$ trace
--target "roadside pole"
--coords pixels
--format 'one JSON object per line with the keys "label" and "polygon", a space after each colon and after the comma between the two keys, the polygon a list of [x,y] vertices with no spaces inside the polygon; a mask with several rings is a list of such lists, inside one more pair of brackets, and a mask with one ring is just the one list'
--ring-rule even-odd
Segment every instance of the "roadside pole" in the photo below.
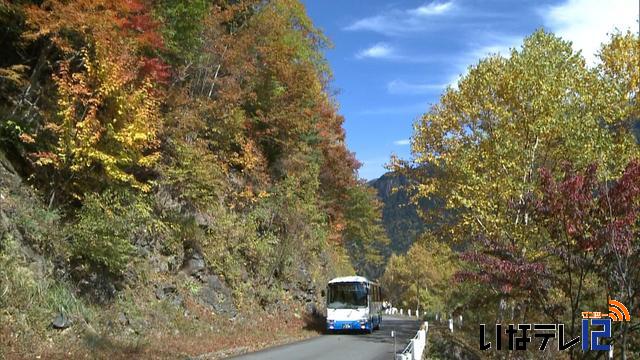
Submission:
{"label": "roadside pole", "polygon": [[391,334],[392,339],[393,337],[394,343],[393,360],[397,359],[396,358],[396,343],[395,330],[394,332],[392,329]]}

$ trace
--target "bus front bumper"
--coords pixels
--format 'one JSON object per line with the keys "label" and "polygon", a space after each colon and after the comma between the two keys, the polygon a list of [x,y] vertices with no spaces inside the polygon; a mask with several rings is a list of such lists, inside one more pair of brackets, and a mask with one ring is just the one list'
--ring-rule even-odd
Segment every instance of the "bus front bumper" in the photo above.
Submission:
{"label": "bus front bumper", "polygon": [[329,320],[326,324],[327,330],[371,330],[371,321],[364,322],[360,321],[337,321]]}

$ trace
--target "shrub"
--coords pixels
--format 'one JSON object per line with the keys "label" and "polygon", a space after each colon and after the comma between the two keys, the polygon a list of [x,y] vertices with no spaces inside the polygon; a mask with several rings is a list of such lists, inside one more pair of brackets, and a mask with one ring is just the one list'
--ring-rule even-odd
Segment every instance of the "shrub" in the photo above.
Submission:
{"label": "shrub", "polygon": [[151,209],[145,199],[127,192],[106,191],[99,195],[93,194],[86,197],[84,204],[78,215],[78,221],[70,227],[70,234],[73,238],[72,255],[76,260],[80,260],[94,266],[102,267],[113,275],[121,275],[129,263],[134,250],[131,239],[135,231],[141,227],[149,225],[151,220]]}

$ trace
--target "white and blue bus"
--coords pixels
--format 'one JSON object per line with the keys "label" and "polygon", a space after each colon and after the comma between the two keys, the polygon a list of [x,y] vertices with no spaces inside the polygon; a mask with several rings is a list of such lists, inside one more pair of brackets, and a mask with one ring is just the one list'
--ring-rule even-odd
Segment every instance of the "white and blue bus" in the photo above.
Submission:
{"label": "white and blue bus", "polygon": [[326,327],[328,331],[341,330],[354,330],[365,331],[370,333],[379,328],[382,320],[382,293],[378,284],[360,276],[350,276],[346,277],[340,277],[329,281],[327,289],[327,316]]}

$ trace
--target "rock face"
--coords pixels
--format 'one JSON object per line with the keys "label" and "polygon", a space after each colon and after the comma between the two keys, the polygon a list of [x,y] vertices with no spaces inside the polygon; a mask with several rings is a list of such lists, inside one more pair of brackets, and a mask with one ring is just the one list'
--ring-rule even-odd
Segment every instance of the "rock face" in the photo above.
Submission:
{"label": "rock face", "polygon": [[93,302],[99,304],[107,304],[111,302],[117,293],[117,287],[115,281],[107,274],[96,271],[92,271],[87,274],[84,268],[77,268],[73,270],[77,275],[74,277],[79,280],[77,284],[79,290],[82,295],[88,298]]}
{"label": "rock face", "polygon": [[184,300],[182,296],[180,295],[176,286],[172,284],[161,284],[156,286],[155,295],[158,300],[166,300],[175,305],[176,306],[182,306]]}
{"label": "rock face", "polygon": [[198,274],[206,269],[206,265],[203,256],[199,252],[193,251],[185,260],[182,269],[182,271],[189,275],[194,276],[198,275]]}
{"label": "rock face", "polygon": [[66,314],[62,313],[59,313],[54,319],[51,323],[52,328],[57,329],[65,329],[71,326],[72,325],[72,321],[68,318]]}
{"label": "rock face", "polygon": [[210,275],[205,278],[205,284],[198,293],[199,299],[205,304],[209,306],[217,313],[232,316],[234,316],[238,313],[235,307],[230,289],[222,282],[218,276]]}

